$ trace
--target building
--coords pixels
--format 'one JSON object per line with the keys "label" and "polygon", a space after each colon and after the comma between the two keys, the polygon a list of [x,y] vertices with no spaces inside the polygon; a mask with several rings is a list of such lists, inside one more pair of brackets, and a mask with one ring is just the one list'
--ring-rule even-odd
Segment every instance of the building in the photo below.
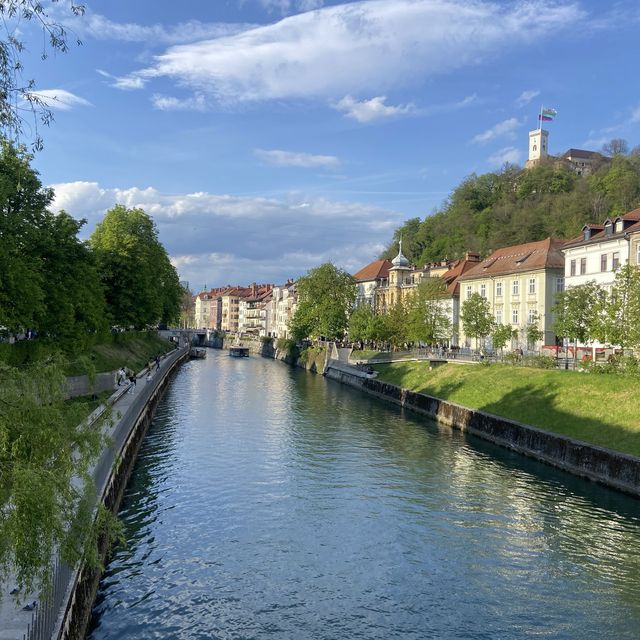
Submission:
{"label": "building", "polygon": [[[542,344],[554,345],[556,341],[553,325],[552,309],[557,293],[564,290],[564,256],[562,252],[564,241],[550,238],[544,240],[499,249],[458,277],[461,305],[475,293],[488,299],[496,323],[510,325],[519,332],[511,347],[536,348],[543,345],[527,345],[526,330],[528,325],[536,324],[543,334]],[[472,339],[464,334],[463,325],[459,323],[460,345],[472,346]]]}
{"label": "building", "polygon": [[605,162],[609,162],[609,158],[598,152],[572,148],[568,150],[560,156],[553,156],[549,154],[549,148],[548,144],[549,132],[541,128],[529,132],[529,148],[528,159],[525,164],[525,168],[533,168],[542,161],[547,160],[552,160],[559,164],[565,164],[574,171],[577,175],[588,175],[594,171]]}
{"label": "building", "polygon": [[200,292],[195,296],[194,307],[194,327],[201,329],[220,329],[221,317],[221,295],[228,287],[222,287]]}
{"label": "building", "polygon": [[294,315],[297,308],[297,290],[294,280],[288,280],[285,284],[273,287],[271,299],[266,306],[266,335],[275,338],[290,338],[290,323]]}
{"label": "building", "polygon": [[611,288],[615,278],[615,270],[631,260],[638,260],[638,243],[637,230],[640,226],[640,208],[619,216],[607,218],[602,224],[587,224],[583,226],[581,235],[567,242],[564,247],[565,263],[565,279],[567,287],[576,286],[593,281],[607,289]]}
{"label": "building", "polygon": [[376,290],[381,286],[386,285],[389,275],[389,269],[394,265],[387,259],[375,261],[364,267],[353,276],[357,284],[357,291],[355,305],[357,307],[364,305],[375,307]]}
{"label": "building", "polygon": [[261,285],[260,287],[254,283],[250,288],[251,290],[250,294],[239,299],[238,314],[238,332],[242,335],[246,335],[263,336],[267,335],[266,310],[266,305],[272,297],[272,285]]}

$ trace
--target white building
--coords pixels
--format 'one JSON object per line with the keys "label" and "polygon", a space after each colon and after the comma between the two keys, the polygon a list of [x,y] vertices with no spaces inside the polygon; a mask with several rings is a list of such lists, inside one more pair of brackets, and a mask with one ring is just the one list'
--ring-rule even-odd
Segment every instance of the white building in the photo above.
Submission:
{"label": "white building", "polygon": [[297,291],[296,286],[293,280],[289,280],[283,285],[274,287],[272,291],[272,296],[271,300],[266,307],[266,335],[276,338],[286,338],[290,337],[290,323],[295,313],[297,306]]}

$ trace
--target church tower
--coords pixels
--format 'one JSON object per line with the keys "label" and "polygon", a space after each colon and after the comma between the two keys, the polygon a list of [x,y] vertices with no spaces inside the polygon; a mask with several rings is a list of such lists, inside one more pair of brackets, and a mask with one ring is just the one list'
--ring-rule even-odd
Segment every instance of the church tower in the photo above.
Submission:
{"label": "church tower", "polygon": [[529,153],[526,167],[535,166],[539,161],[548,157],[548,131],[541,128],[529,132]]}

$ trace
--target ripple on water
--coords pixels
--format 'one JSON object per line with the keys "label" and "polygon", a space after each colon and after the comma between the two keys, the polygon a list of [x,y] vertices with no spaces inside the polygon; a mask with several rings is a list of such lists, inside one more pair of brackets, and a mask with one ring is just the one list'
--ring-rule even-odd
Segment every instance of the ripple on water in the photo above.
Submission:
{"label": "ripple on water", "polygon": [[211,350],[206,361],[189,363],[177,375],[158,410],[141,452],[120,512],[129,546],[115,551],[105,571],[93,614],[91,638],[295,638],[334,639],[369,638],[637,638],[640,627],[640,504],[454,431],[442,430],[320,378],[255,358],[239,362]]}

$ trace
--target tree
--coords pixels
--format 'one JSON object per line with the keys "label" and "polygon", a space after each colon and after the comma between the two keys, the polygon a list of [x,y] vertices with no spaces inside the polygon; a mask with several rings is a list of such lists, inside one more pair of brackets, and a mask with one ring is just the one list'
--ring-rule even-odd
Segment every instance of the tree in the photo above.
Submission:
{"label": "tree", "polygon": [[298,299],[298,305],[291,324],[292,337],[298,341],[307,338],[323,337],[329,340],[334,340],[343,338],[348,326],[349,314],[354,304],[356,297],[356,282],[350,274],[330,263],[325,263],[311,270],[297,281]]}
{"label": "tree", "polygon": [[350,316],[348,329],[349,339],[355,342],[366,342],[374,339],[375,331],[374,325],[376,316],[370,305],[364,304],[354,309]]}
{"label": "tree", "polygon": [[178,319],[182,291],[177,274],[164,247],[159,241],[157,231],[152,219],[141,208],[128,209],[121,205],[116,205],[97,226],[89,241],[95,252],[99,273],[104,287],[108,311],[113,325],[141,327],[171,322]]}
{"label": "tree", "polygon": [[408,324],[408,336],[410,340],[431,344],[443,342],[451,338],[451,305],[447,297],[447,286],[442,278],[424,278],[418,286],[416,291],[409,303]]}
{"label": "tree", "polygon": [[[600,303],[605,295],[604,290],[593,281],[584,284],[568,288],[557,295],[553,311],[555,317],[554,324],[554,330],[557,335],[574,341],[576,346],[578,342],[585,344],[593,340],[598,332],[599,313]],[[577,358],[577,347],[574,353],[574,358]]]}
{"label": "tree", "polygon": [[187,287],[182,287],[182,293],[180,303],[180,328],[187,328],[191,326],[195,306],[195,302],[193,292]]}
{"label": "tree", "polygon": [[[64,53],[68,51],[68,34],[66,28],[50,16],[43,1],[35,0],[0,0],[0,14],[2,21],[3,36],[0,40],[0,130],[6,139],[15,140],[28,128],[36,132],[32,145],[35,150],[42,149],[42,140],[38,133],[38,118],[43,125],[49,125],[53,119],[53,115],[46,102],[37,92],[34,79],[22,80],[23,67],[22,56],[27,46],[21,38],[24,33],[24,22],[33,22],[41,31],[43,36],[41,58],[46,59],[50,51],[57,53]],[[66,6],[71,15],[78,16],[84,14],[84,7],[72,2]],[[34,126],[28,127],[23,115],[26,108],[32,113]],[[57,4],[59,0],[51,0],[52,4]]]}
{"label": "tree", "polygon": [[477,293],[474,293],[463,303],[461,316],[464,332],[467,336],[474,337],[476,341],[476,350],[478,346],[479,339],[483,339],[491,333],[494,323],[493,317],[491,313],[490,304],[488,300]]}
{"label": "tree", "polygon": [[628,264],[626,264],[617,270],[613,287],[610,296],[602,296],[594,332],[594,336],[600,341],[619,346],[624,349],[630,347],[636,347],[640,345],[640,270]]}
{"label": "tree", "polygon": [[539,317],[535,314],[528,323],[525,330],[528,348],[530,348],[538,342],[544,338],[544,333],[538,326]]}
{"label": "tree", "polygon": [[495,324],[493,329],[492,338],[493,348],[503,350],[506,345],[513,339],[517,337],[517,330],[510,325],[499,324]]}
{"label": "tree", "polygon": [[626,155],[629,150],[628,144],[626,140],[619,138],[615,138],[606,143],[602,147],[602,152],[606,155],[611,157],[621,155]]}
{"label": "tree", "polygon": [[396,348],[400,347],[410,340],[409,336],[408,325],[409,316],[407,306],[400,297],[387,311],[383,318],[383,334],[388,342],[389,342]]}
{"label": "tree", "polygon": [[82,420],[83,406],[64,402],[63,391],[65,378],[61,362],[56,359],[27,368],[17,369],[0,364],[0,487],[0,585],[12,573],[21,592],[28,592],[47,585],[54,553],[59,552],[64,560],[72,564],[88,551],[93,524],[92,497],[94,489],[88,469],[106,444],[100,427]]}

